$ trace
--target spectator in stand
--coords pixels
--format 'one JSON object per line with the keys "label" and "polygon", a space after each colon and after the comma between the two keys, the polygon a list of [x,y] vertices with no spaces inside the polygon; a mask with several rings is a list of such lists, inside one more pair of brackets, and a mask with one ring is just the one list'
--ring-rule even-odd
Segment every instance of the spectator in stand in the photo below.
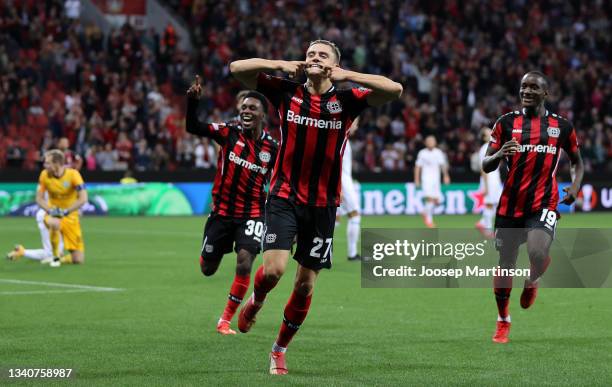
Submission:
{"label": "spectator in stand", "polygon": [[195,149],[195,168],[207,169],[212,168],[216,165],[216,161],[215,148],[210,142],[208,138],[202,138],[195,140],[197,141]]}
{"label": "spectator in stand", "polygon": [[70,148],[70,144],[68,138],[62,136],[58,141],[56,148],[60,150],[64,153],[65,163],[67,167],[72,168],[79,170],[81,169],[83,164],[83,160],[81,156],[73,152]]}
{"label": "spectator in stand", "polygon": [[115,149],[117,150],[118,154],[118,161],[125,164],[126,166],[131,164],[132,158],[133,145],[126,133],[122,131],[123,132],[119,132],[118,139],[115,145]]}
{"label": "spectator in stand", "polygon": [[151,168],[151,150],[148,148],[146,139],[142,139],[138,141],[134,154],[134,166],[137,171],[145,171]]}
{"label": "spectator in stand", "polygon": [[17,141],[13,140],[9,142],[9,145],[7,151],[7,158],[6,156],[7,161],[6,166],[13,168],[21,168],[24,162],[25,158],[25,151],[20,145]]}
{"label": "spectator in stand", "polygon": [[152,170],[158,171],[167,169],[170,159],[170,157],[166,151],[161,143],[158,143],[155,147],[152,154],[151,158]]}
{"label": "spectator in stand", "polygon": [[382,165],[383,170],[388,171],[395,171],[399,170],[400,155],[391,143],[387,143],[384,150],[381,152],[380,159],[380,165]]}
{"label": "spectator in stand", "polygon": [[89,171],[93,171],[97,169],[98,165],[97,166],[96,152],[97,154],[98,145],[92,145],[87,151],[86,153],[85,160],[86,169]]}
{"label": "spectator in stand", "polygon": [[117,151],[113,149],[113,145],[109,142],[104,145],[104,149],[97,153],[95,157],[96,157],[96,163],[102,171],[110,171],[115,170],[119,159],[118,156]]}
{"label": "spectator in stand", "polygon": [[367,170],[378,172],[380,171],[380,167],[378,165],[378,159],[376,149],[374,143],[367,143],[365,148],[364,157],[364,164]]}
{"label": "spectator in stand", "polygon": [[176,160],[177,164],[180,168],[189,169],[194,166],[194,152],[193,139],[191,134],[187,133],[182,137],[177,140],[176,153]]}

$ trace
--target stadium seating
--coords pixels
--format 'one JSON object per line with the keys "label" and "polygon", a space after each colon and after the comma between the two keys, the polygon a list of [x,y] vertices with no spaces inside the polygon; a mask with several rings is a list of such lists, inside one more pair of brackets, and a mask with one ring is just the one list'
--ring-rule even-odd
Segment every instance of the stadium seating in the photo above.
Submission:
{"label": "stadium seating", "polygon": [[[342,66],[360,71],[385,74],[402,83],[405,91],[402,99],[378,111],[370,110],[362,117],[361,128],[353,142],[356,171],[411,170],[425,134],[435,134],[448,155],[452,171],[465,172],[470,170],[470,157],[479,146],[478,131],[482,126],[491,125],[497,116],[517,106],[518,80],[527,69],[543,70],[553,83],[549,107],[573,121],[578,130],[588,171],[612,168],[612,67],[610,61],[609,9],[602,2],[545,3],[521,3],[465,1],[460,9],[457,2],[401,2],[398,10],[389,2],[356,2],[347,10],[333,2],[315,1],[308,2],[288,1],[281,9],[266,1],[226,2],[195,0],[166,1],[190,27],[196,52],[188,53],[178,50],[173,32],[166,30],[163,36],[126,25],[105,37],[96,27],[65,16],[63,0],[46,2],[4,1],[0,6],[0,75],[0,167],[36,168],[40,153],[54,144],[44,138],[48,129],[53,139],[67,135],[76,152],[93,161],[83,168],[103,168],[97,159],[109,160],[105,147],[112,153],[120,149],[124,160],[106,163],[104,168],[171,169],[212,164],[197,162],[195,149],[202,144],[184,132],[183,93],[197,72],[205,79],[205,100],[202,104],[208,119],[224,120],[234,115],[233,95],[242,87],[229,76],[226,64],[231,60],[255,56],[301,60],[308,41],[320,37],[336,41],[342,50]],[[126,133],[127,141],[117,144],[120,131]],[[356,33],[365,28],[369,30],[368,38]],[[139,151],[137,145],[144,140],[147,146]],[[27,132],[28,141],[20,141]]]}

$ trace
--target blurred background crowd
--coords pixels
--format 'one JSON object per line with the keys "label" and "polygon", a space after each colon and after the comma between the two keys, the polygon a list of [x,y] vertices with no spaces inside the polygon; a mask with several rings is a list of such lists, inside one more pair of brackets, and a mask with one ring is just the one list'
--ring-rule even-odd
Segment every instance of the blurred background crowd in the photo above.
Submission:
{"label": "blurred background crowd", "polygon": [[[195,52],[180,51],[172,24],[162,34],[125,25],[106,36],[95,26],[79,21],[79,0],[51,0],[43,1],[0,1],[0,167],[38,168],[41,153],[65,137],[85,170],[167,170],[215,167],[215,148],[208,140],[191,137],[184,129],[184,93],[197,72],[204,78],[203,120],[224,121],[235,115],[235,95],[242,87],[228,75],[227,64],[232,60],[250,57],[302,60],[309,40],[324,38],[336,42],[342,50],[341,66],[358,71],[389,76],[404,85],[403,98],[378,110],[370,109],[361,116],[360,129],[353,139],[354,169],[371,172],[411,170],[425,135],[434,134],[449,160],[452,172],[470,172],[472,156],[480,146],[479,132],[483,126],[492,126],[498,116],[518,107],[518,84],[523,73],[535,69],[543,71],[552,82],[548,107],[572,121],[577,129],[587,171],[612,171],[612,38],[610,22],[612,3],[607,1],[498,1],[351,1],[167,0],[166,5],[187,25],[192,35]],[[275,136],[276,117],[270,114],[272,132]]]}

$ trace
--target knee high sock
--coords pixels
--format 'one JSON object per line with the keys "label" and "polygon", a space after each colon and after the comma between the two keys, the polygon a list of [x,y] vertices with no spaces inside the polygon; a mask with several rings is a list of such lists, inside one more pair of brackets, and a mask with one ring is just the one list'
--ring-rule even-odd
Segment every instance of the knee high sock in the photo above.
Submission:
{"label": "knee high sock", "polygon": [[361,227],[360,224],[361,219],[360,215],[352,217],[348,219],[347,228],[347,244],[348,242],[347,250],[348,256],[351,257],[357,255],[358,247],[358,241]]}
{"label": "knee high sock", "polygon": [[284,352],[292,339],[307,316],[313,295],[305,296],[296,293],[294,289],[284,311],[284,316],[277,339],[273,347],[273,351],[280,352]]}
{"label": "knee high sock", "polygon": [[220,319],[227,321],[231,321],[238,307],[242,301],[248,289],[250,282],[250,275],[240,275],[236,274],[230,290],[227,303],[223,313]]}
{"label": "knee high sock", "polygon": [[512,277],[506,276],[494,276],[493,283],[494,281],[494,293],[498,310],[498,319],[505,321],[510,321],[509,310],[509,303],[510,295],[512,288]]}

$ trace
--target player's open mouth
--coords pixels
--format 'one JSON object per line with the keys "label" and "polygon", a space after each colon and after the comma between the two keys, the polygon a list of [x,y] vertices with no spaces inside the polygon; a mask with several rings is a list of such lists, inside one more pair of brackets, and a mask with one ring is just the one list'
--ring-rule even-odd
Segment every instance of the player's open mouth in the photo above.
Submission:
{"label": "player's open mouth", "polygon": [[308,68],[316,68],[323,69],[323,66],[322,66],[318,64],[310,64],[309,63]]}
{"label": "player's open mouth", "polygon": [[241,115],[242,122],[243,121],[245,124],[249,124],[254,121],[254,117],[253,116],[249,114],[250,115]]}

